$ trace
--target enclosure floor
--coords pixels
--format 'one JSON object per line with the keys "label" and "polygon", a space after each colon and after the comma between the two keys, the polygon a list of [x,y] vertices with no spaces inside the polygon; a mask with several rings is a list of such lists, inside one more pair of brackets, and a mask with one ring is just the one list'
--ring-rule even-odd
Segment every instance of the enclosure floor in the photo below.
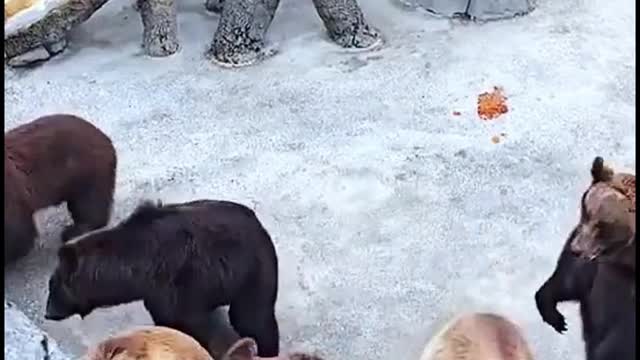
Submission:
{"label": "enclosure floor", "polygon": [[[253,207],[276,242],[280,264],[280,288],[277,310],[284,350],[320,351],[328,359],[417,359],[431,333],[457,311],[492,310],[511,317],[524,328],[537,359],[583,360],[580,323],[575,304],[560,307],[568,317],[569,331],[561,336],[540,320],[532,295],[552,271],[557,255],[577,215],[580,194],[589,181],[589,164],[597,154],[620,165],[635,168],[635,3],[624,0],[540,0],[539,8],[527,17],[484,25],[460,24],[409,11],[386,0],[360,0],[369,21],[384,33],[386,44],[379,52],[347,53],[328,41],[310,1],[285,0],[277,13],[269,37],[281,53],[256,67],[229,71],[208,64],[203,57],[219,18],[206,14],[200,0],[180,1],[179,28],[181,51],[171,58],[150,59],[140,55],[141,23],[128,1],[113,0],[72,34],[70,49],[62,56],[31,71],[5,76],[5,130],[52,111],[85,115],[113,138],[119,158],[114,222],[122,218],[143,198],[183,201],[200,198],[237,200]],[[48,278],[54,265],[59,233],[68,218],[64,209],[50,209],[38,215],[42,247],[5,274],[7,296],[68,349],[79,354],[88,345],[129,326],[151,322],[140,303],[97,311],[83,320],[76,317],[58,323],[43,320]],[[501,85],[508,97],[509,112],[495,121],[481,121],[476,114],[476,95]],[[490,138],[501,133],[507,134],[497,145]]]}

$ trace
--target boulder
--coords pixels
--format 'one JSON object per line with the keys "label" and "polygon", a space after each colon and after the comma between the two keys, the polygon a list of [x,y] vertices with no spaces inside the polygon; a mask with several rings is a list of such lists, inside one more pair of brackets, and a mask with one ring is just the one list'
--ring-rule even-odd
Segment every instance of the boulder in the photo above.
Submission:
{"label": "boulder", "polygon": [[416,9],[420,8],[437,15],[451,18],[463,16],[476,20],[484,21],[504,19],[526,14],[532,11],[535,7],[535,0],[392,0],[400,2],[405,7]]}
{"label": "boulder", "polygon": [[55,341],[40,329],[23,313],[12,304],[5,300],[4,305],[4,345],[4,360],[70,360],[73,358],[61,351]]}
{"label": "boulder", "polygon": [[67,46],[67,33],[74,27],[87,20],[100,8],[105,4],[107,0],[7,0],[5,4],[4,46],[5,52],[5,61],[8,65],[18,67],[49,59],[51,57],[62,52]]}

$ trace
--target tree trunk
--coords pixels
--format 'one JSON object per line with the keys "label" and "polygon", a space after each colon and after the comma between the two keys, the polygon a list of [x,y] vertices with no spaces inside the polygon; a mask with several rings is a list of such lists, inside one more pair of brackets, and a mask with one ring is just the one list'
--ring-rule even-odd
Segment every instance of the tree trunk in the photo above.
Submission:
{"label": "tree trunk", "polygon": [[[45,59],[62,51],[66,46],[66,36],[69,30],[77,25],[86,21],[108,1],[106,0],[70,0],[47,14],[43,18],[28,26],[5,36],[4,45],[5,55],[10,65],[23,65],[29,63],[29,60],[21,61],[16,61],[12,64],[12,59],[24,56],[25,60],[30,54],[40,53]],[[43,58],[35,59],[36,60],[43,60]]]}
{"label": "tree trunk", "polygon": [[177,34],[177,14],[176,5],[174,0],[137,0],[137,4],[141,17],[143,25],[143,37],[142,46],[146,54],[153,57],[162,57],[170,55],[178,51],[179,45]]}
{"label": "tree trunk", "polygon": [[225,0],[206,0],[205,3],[205,8],[209,11],[213,12],[214,13],[220,14],[222,11],[224,3]]}
{"label": "tree trunk", "polygon": [[207,55],[211,60],[223,66],[236,67],[250,65],[255,63],[274,53],[276,50],[265,50],[265,36],[279,4],[279,0],[225,0],[220,21],[215,33],[213,40]]}
{"label": "tree trunk", "polygon": [[382,40],[380,34],[373,28],[368,25],[360,8],[356,0],[313,0],[314,5],[328,32],[330,38],[339,45],[345,48],[354,48],[363,49],[373,47],[379,44]]}

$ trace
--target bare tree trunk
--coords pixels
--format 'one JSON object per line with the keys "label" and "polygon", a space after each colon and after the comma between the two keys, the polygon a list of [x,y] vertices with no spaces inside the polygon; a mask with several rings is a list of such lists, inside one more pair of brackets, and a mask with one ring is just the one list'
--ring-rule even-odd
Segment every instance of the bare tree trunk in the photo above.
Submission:
{"label": "bare tree trunk", "polygon": [[225,0],[206,0],[205,3],[205,7],[207,10],[218,14],[222,12],[223,7],[224,3]]}
{"label": "bare tree trunk", "polygon": [[[69,30],[88,19],[108,1],[106,0],[70,0],[46,15],[36,22],[5,37],[4,44],[5,56],[8,60],[9,65],[16,66],[27,64],[31,61],[43,60],[64,50],[66,46],[66,36]],[[21,57],[25,59],[17,59]]]}
{"label": "bare tree trunk", "polygon": [[360,8],[356,0],[313,0],[314,5],[328,32],[330,38],[339,45],[345,48],[360,48],[360,49],[372,47],[378,44],[382,41],[380,34],[373,28],[368,25]]}
{"label": "bare tree trunk", "polygon": [[225,0],[220,21],[209,50],[206,55],[215,62],[224,66],[236,67],[250,65],[263,59],[274,52],[265,50],[265,36],[279,4],[279,0]]}
{"label": "bare tree trunk", "polygon": [[179,50],[179,44],[177,34],[177,12],[176,5],[174,0],[137,0],[137,4],[141,17],[143,25],[143,38],[142,45],[146,54],[153,57],[163,57],[173,54]]}

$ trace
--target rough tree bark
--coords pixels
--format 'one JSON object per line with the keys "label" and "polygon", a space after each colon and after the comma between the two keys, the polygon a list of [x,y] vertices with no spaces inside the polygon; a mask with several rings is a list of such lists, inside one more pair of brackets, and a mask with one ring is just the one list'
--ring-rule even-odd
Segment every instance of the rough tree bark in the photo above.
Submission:
{"label": "rough tree bark", "polygon": [[142,46],[146,54],[153,57],[163,57],[173,54],[179,50],[179,44],[177,34],[177,12],[175,0],[137,0],[137,6],[140,13],[143,26],[143,35]]}
{"label": "rough tree bark", "polygon": [[273,54],[275,50],[265,50],[265,36],[279,4],[279,0],[225,0],[220,21],[207,54],[211,60],[222,66],[231,67],[236,67],[250,65],[262,60],[266,57]]}
{"label": "rough tree bark", "polygon": [[372,27],[368,25],[360,8],[356,0],[313,0],[314,5],[328,32],[329,37],[336,43],[345,48],[351,48],[364,49],[373,47],[379,45],[382,40],[380,33]]}
{"label": "rough tree bark", "polygon": [[70,0],[52,11],[36,22],[24,28],[5,36],[4,43],[5,57],[10,65],[15,66],[25,65],[35,61],[46,59],[60,52],[66,48],[66,35],[70,29],[87,20],[108,1],[106,0]]}

